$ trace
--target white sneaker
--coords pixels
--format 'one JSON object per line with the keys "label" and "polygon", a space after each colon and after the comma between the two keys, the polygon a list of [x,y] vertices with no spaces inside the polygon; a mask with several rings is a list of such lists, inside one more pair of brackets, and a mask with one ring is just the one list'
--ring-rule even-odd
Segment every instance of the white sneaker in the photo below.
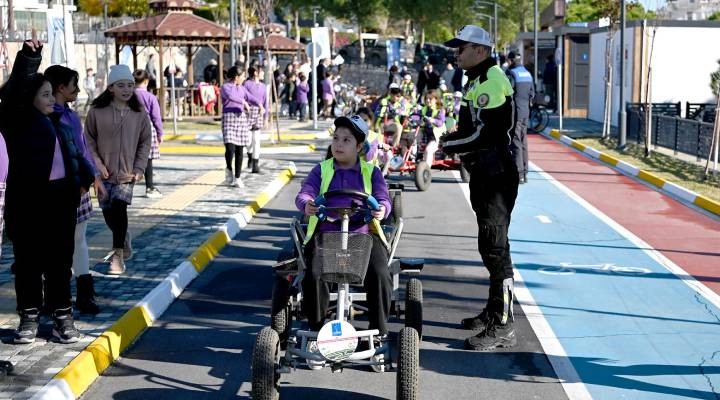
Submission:
{"label": "white sneaker", "polygon": [[231,186],[234,180],[234,177],[231,169],[225,169],[225,179],[223,183],[225,185]]}
{"label": "white sneaker", "polygon": [[238,188],[244,188],[245,186],[241,178],[234,178],[232,183],[231,186]]}
{"label": "white sneaker", "polygon": [[163,196],[163,194],[156,188],[148,188],[150,189],[146,189],[146,197],[149,198],[153,199],[162,198]]}

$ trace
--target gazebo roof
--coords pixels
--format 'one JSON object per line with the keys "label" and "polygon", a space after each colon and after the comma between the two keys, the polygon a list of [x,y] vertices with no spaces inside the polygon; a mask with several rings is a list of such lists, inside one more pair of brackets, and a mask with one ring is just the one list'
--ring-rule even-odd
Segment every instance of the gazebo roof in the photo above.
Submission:
{"label": "gazebo roof", "polygon": [[113,37],[120,43],[136,43],[142,41],[151,41],[160,40],[182,42],[194,42],[225,41],[229,40],[229,31],[226,27],[190,13],[170,11],[166,13],[155,15],[127,24],[109,29],[105,31],[105,36]]}
{"label": "gazebo roof", "polygon": [[[305,49],[305,45],[304,45],[284,36],[276,35],[267,35],[268,42],[268,46],[271,51],[291,52],[300,51]],[[251,50],[265,50],[265,37],[260,36],[252,39],[249,42]],[[242,46],[247,46],[244,42]]]}

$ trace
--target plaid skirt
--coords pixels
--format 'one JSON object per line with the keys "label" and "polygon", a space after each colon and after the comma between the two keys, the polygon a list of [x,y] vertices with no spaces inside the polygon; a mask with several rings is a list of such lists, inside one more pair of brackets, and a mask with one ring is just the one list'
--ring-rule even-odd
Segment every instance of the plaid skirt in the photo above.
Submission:
{"label": "plaid skirt", "polygon": [[224,143],[229,143],[240,146],[249,146],[251,142],[250,127],[249,121],[246,113],[241,113],[229,112],[227,113],[223,113],[222,118],[222,131]]}
{"label": "plaid skirt", "polygon": [[264,124],[264,116],[260,112],[260,107],[251,105],[250,107],[250,111],[247,117],[248,119],[248,124],[251,130],[258,130],[263,128]]}
{"label": "plaid skirt", "polygon": [[104,198],[99,199],[99,204],[102,209],[109,209],[113,200],[117,200],[122,201],[130,205],[132,201],[133,193],[134,183],[117,184],[107,182],[103,182],[104,187],[108,195],[103,197]]}
{"label": "plaid skirt", "polygon": [[92,216],[92,211],[93,209],[90,194],[86,193],[81,196],[80,206],[77,209],[77,216],[76,223],[78,224],[85,221],[89,220]]}
{"label": "plaid skirt", "polygon": [[151,151],[149,157],[149,159],[159,159],[160,157],[159,142],[157,136],[157,132],[153,124],[151,122],[151,129],[152,135],[151,133],[152,138],[151,143]]}

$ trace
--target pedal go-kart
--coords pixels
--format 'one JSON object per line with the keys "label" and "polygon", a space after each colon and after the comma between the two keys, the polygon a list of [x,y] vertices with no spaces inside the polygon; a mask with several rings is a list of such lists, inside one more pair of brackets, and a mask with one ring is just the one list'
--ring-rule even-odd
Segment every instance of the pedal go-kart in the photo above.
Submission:
{"label": "pedal go-kart", "polygon": [[[301,283],[307,266],[303,252],[305,229],[297,219],[292,220],[290,231],[293,249],[279,257],[279,262],[274,266],[275,278],[272,296],[271,327],[264,327],[257,336],[252,355],[252,398],[258,400],[278,399],[279,381],[281,374],[290,372],[299,366],[306,365],[313,370],[329,367],[334,372],[347,367],[368,366],[375,372],[382,373],[394,366],[389,341],[380,341],[377,347],[375,341],[379,334],[379,330],[356,330],[349,322],[368,309],[357,303],[367,300],[361,285],[367,271],[373,238],[366,233],[348,232],[350,217],[363,213],[366,223],[373,219],[369,211],[379,209],[379,204],[373,197],[361,192],[346,190],[334,190],[318,197],[314,202],[319,206],[318,218],[323,221],[341,223],[341,231],[317,233],[316,255],[321,257],[321,279],[332,284],[330,301],[336,305],[330,319],[318,332],[293,328],[293,319],[300,319],[302,315],[301,302],[303,296]],[[382,225],[390,246],[389,264],[392,280],[392,313],[399,317],[403,313],[399,288],[401,272],[412,277],[407,282],[404,305],[405,327],[400,330],[397,342],[398,358],[395,362],[397,370],[397,398],[402,400],[419,399],[419,342],[422,336],[422,284],[416,277],[424,267],[421,259],[395,259],[394,255],[403,229],[403,218],[396,218],[394,225]],[[327,199],[339,195],[348,196],[356,200],[345,207],[326,207]],[[365,342],[367,350],[358,351],[359,342]]]}
{"label": "pedal go-kart", "polygon": [[[421,191],[427,191],[432,181],[432,169],[439,170],[459,170],[463,182],[469,182],[469,174],[458,157],[449,157],[440,150],[436,151],[431,166],[422,160],[427,143],[423,140],[422,128],[424,123],[421,113],[417,111],[404,120],[403,127],[403,137],[409,139],[409,144],[404,150],[402,145],[391,148],[392,155],[387,162],[389,166],[385,169],[390,173],[413,174],[416,188]],[[385,131],[384,136],[385,144],[392,144],[393,131]]]}

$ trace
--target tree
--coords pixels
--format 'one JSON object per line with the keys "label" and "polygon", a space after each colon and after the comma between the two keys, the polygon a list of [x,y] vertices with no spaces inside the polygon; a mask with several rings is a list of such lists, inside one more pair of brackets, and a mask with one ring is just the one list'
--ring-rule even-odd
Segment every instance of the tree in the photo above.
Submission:
{"label": "tree", "polygon": [[[108,0],[108,14],[111,16],[121,16],[126,15],[136,17],[142,17],[148,14],[149,8],[147,0]],[[103,14],[104,4],[104,0],[78,0],[79,9],[89,15],[94,16],[98,16]]]}
{"label": "tree", "polygon": [[[387,13],[384,0],[367,0],[363,1],[349,0],[325,0],[320,3],[325,10],[335,17],[356,23],[358,27],[358,32],[360,36],[367,28],[373,27],[377,27],[377,21],[379,17]],[[360,53],[361,63],[364,59],[364,43],[360,39]]]}
{"label": "tree", "polygon": [[[566,14],[566,22],[587,22],[609,17],[614,23],[620,20],[620,5],[618,0],[574,0],[568,3]],[[626,3],[626,20],[651,19],[656,19],[658,15],[653,11],[648,11],[637,1]]]}
{"label": "tree", "polygon": [[708,20],[714,21],[716,20],[720,20],[720,11],[714,13],[708,17]]}
{"label": "tree", "polygon": [[720,60],[718,60],[719,67],[717,71],[711,73],[710,77],[711,79],[710,84],[713,94],[717,94],[720,89]]}

